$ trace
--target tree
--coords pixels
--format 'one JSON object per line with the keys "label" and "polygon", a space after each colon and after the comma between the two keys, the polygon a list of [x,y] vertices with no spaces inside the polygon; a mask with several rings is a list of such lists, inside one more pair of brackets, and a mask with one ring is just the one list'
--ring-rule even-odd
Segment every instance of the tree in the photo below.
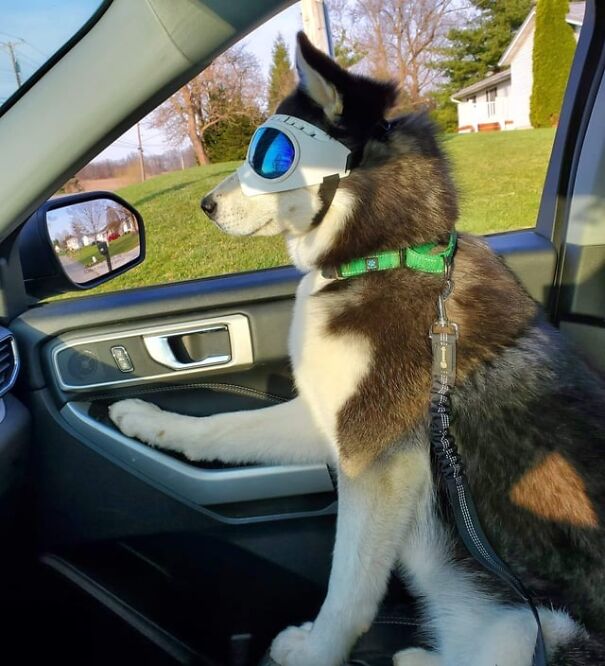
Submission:
{"label": "tree", "polygon": [[294,74],[286,44],[283,37],[280,32],[273,45],[272,60],[269,75],[268,98],[267,105],[269,113],[273,113],[280,102],[283,99],[291,92],[295,85],[295,79]]}
{"label": "tree", "polygon": [[219,123],[214,126],[207,132],[206,139],[206,150],[208,157],[211,162],[218,162],[242,160],[246,157],[247,149],[251,138],[258,125],[257,121],[251,118],[246,118],[242,117],[237,119],[236,121]]}
{"label": "tree", "polygon": [[78,219],[77,215],[73,214],[72,217],[70,226],[71,230],[71,234],[81,242],[82,237],[87,234],[87,232],[84,224]]}
{"label": "tree", "polygon": [[436,119],[447,129],[454,130],[457,125],[457,114],[455,105],[450,98],[455,92],[486,77],[490,71],[498,71],[498,62],[513,36],[528,15],[531,8],[532,0],[471,0],[471,7],[468,15],[470,27],[454,27],[447,33],[447,44],[436,52],[439,57],[433,65],[443,76],[443,82],[433,96],[436,103]]}
{"label": "tree", "polygon": [[180,146],[186,139],[190,142],[199,164],[206,164],[210,161],[207,152],[207,133],[219,123],[236,123],[243,119],[257,123],[261,117],[260,102],[264,86],[258,63],[255,57],[240,46],[231,49],[216,59],[202,72],[173,95],[152,114],[151,121],[153,126],[162,128],[167,137],[175,146]]}
{"label": "tree", "polygon": [[344,50],[340,57],[351,65],[351,57],[357,70],[377,78],[395,80],[401,90],[399,109],[424,109],[430,102],[430,94],[441,74],[431,66],[436,50],[444,45],[447,33],[455,24],[460,13],[460,1],[454,0],[353,0],[346,11],[348,21],[336,32],[337,38],[336,45]]}
{"label": "tree", "polygon": [[575,40],[572,29],[565,20],[569,7],[569,0],[538,0],[536,8],[536,23],[533,52],[533,84],[530,102],[530,120],[533,127],[549,127],[557,124],[575,48]]}
{"label": "tree", "polygon": [[352,67],[362,60],[367,54],[362,51],[358,43],[351,43],[345,31],[341,30],[333,39],[334,54],[334,58],[341,67],[348,69]]}
{"label": "tree", "polygon": [[74,237],[80,238],[84,235],[88,235],[94,238],[105,228],[107,211],[105,200],[93,200],[76,204],[70,207],[71,227]]}

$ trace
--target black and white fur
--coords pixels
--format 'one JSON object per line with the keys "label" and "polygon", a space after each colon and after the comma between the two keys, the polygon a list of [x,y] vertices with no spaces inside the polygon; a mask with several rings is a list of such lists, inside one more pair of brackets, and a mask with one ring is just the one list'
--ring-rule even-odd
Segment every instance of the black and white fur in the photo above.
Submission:
{"label": "black and white fur", "polygon": [[[314,622],[285,629],[272,643],[271,657],[282,666],[336,666],[343,663],[356,640],[371,624],[394,567],[423,602],[425,631],[433,649],[411,649],[394,656],[396,666],[530,666],[536,628],[529,611],[475,566],[460,546],[431,467],[427,425],[430,352],[427,336],[442,278],[401,270],[364,276],[344,283],[322,277],[321,269],[377,251],[446,238],[456,219],[456,201],[447,166],[429,123],[421,117],[401,118],[386,135],[379,124],[396,96],[393,86],[345,73],[299,35],[297,61],[301,84],[277,110],[317,124],[360,154],[359,167],[343,179],[324,217],[316,220],[324,204],[322,186],[251,197],[243,196],[235,173],[212,190],[214,224],[235,236],[283,235],[294,264],[306,273],[297,291],[288,344],[298,396],[291,401],[264,409],[198,418],[169,413],[138,399],[112,404],[110,417],[126,435],[194,459],[219,459],[227,463],[327,463],[338,467],[339,510],[332,572],[326,598]],[[603,382],[583,365],[541,316],[516,281],[480,240],[462,237],[454,266],[455,291],[449,303],[452,318],[460,323],[460,386],[455,393],[455,432],[467,464],[470,483],[486,533],[511,566],[536,591],[551,666],[605,664],[600,634],[605,630],[605,576],[602,523],[605,504]],[[536,496],[554,498],[553,506],[540,503],[530,491],[538,483]]]}

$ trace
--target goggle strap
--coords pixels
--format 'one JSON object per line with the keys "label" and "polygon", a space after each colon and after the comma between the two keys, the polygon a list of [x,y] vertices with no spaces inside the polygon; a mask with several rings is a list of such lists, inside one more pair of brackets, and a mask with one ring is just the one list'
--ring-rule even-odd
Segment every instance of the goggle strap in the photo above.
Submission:
{"label": "goggle strap", "polygon": [[324,178],[323,182],[320,186],[318,194],[322,203],[321,207],[312,220],[311,227],[315,227],[321,223],[328,211],[333,201],[334,197],[339,185],[340,177],[337,173]]}

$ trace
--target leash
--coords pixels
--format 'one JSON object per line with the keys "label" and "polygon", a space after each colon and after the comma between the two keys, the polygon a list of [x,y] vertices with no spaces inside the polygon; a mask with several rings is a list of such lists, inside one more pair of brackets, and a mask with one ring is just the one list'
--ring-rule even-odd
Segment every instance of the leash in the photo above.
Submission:
{"label": "leash", "polygon": [[537,625],[537,634],[531,666],[547,666],[545,646],[539,615],[532,598],[521,582],[496,553],[483,532],[469,488],[461,458],[452,435],[449,430],[451,418],[451,388],[455,385],[456,369],[456,344],[458,336],[458,326],[447,318],[445,302],[453,290],[450,260],[446,268],[446,285],[438,300],[438,316],[429,333],[433,354],[430,412],[431,427],[430,432],[431,445],[438,463],[440,473],[445,484],[449,503],[452,510],[458,533],[471,556],[484,568],[504,582],[529,606]]}

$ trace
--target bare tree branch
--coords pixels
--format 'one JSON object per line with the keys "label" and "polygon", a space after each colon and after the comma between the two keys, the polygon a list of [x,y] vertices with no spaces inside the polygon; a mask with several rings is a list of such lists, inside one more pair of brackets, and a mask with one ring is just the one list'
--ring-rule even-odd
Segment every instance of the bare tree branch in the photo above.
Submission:
{"label": "bare tree branch", "polygon": [[200,164],[208,163],[206,148],[206,132],[217,123],[235,121],[239,116],[258,120],[261,115],[261,101],[264,96],[264,83],[257,60],[241,46],[236,46],[217,58],[202,72],[179,90],[155,111],[151,118],[152,126],[161,128],[169,141],[176,147],[189,140]]}
{"label": "bare tree branch", "polygon": [[399,84],[401,92],[400,107],[421,108],[427,104],[430,92],[439,79],[439,71],[432,66],[437,50],[444,45],[448,31],[459,23],[465,12],[465,0],[353,0],[348,11],[342,6],[342,0],[331,0],[336,4],[340,24],[347,23],[347,32],[366,55],[357,67],[360,71],[379,78],[392,78]]}

